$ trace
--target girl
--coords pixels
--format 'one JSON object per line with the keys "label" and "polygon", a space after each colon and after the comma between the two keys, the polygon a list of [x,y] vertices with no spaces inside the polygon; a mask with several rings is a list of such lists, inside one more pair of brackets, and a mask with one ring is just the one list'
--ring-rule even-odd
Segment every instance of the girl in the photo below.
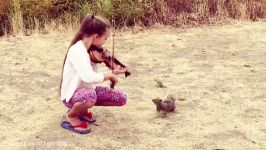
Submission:
{"label": "girl", "polygon": [[101,51],[95,49],[89,50],[92,45],[97,47],[101,47],[106,41],[111,31],[111,26],[109,21],[102,17],[93,15],[91,16],[87,16],[82,22],[79,30],[71,43],[64,61],[63,72],[60,89],[61,100],[62,100],[66,107],[70,109],[66,115],[67,121],[63,121],[61,125],[62,127],[77,133],[83,134],[88,133],[91,131],[88,127],[88,124],[84,121],[90,122],[95,121],[91,112],[88,112],[88,109],[94,106],[95,104],[99,106],[120,106],[125,105],[126,101],[126,96],[124,93],[105,87],[95,87],[95,84],[105,81],[112,81],[115,85],[118,81],[116,75],[125,73],[128,69],[126,68],[117,67],[114,71],[106,74],[96,72],[96,65],[103,61],[103,55]]}

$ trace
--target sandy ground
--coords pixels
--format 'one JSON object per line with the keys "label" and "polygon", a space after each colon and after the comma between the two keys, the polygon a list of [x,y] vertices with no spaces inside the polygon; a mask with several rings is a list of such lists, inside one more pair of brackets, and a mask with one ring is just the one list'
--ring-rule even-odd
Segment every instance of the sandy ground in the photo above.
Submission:
{"label": "sandy ground", "polygon": [[[197,149],[266,149],[266,43],[266,22],[251,23],[243,22],[230,25],[186,29],[185,30],[165,28],[145,30],[138,30],[116,33],[116,55],[121,61],[129,66],[132,75],[127,78],[121,77],[119,84],[116,88],[127,93],[128,97],[128,105],[121,107],[95,107],[91,110],[97,115],[97,123],[91,126],[93,132],[87,135],[78,135],[61,128],[60,123],[63,119],[67,109],[62,105],[58,95],[58,89],[63,59],[70,40],[74,35],[70,33],[63,33],[22,37],[0,38],[0,127],[0,149],[23,149],[27,150],[36,149],[86,149],[113,150],[122,149],[129,150],[143,149],[147,150]],[[155,110],[155,105],[151,102],[152,98],[159,97],[164,98],[170,93],[176,95],[177,112],[165,118],[159,117]],[[167,88],[158,88],[155,80],[161,81]],[[110,39],[105,46],[110,49]],[[99,70],[106,71],[103,65]]]}

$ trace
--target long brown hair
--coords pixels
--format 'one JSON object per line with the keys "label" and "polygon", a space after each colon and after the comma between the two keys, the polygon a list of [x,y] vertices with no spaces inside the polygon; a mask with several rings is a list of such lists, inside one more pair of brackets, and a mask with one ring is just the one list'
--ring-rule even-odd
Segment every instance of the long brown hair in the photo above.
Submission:
{"label": "long brown hair", "polygon": [[61,89],[63,78],[63,74],[64,66],[66,59],[69,48],[76,43],[81,40],[85,37],[89,37],[95,34],[97,34],[100,36],[104,35],[107,29],[111,28],[111,26],[110,22],[106,18],[99,16],[91,15],[89,15],[85,17],[81,23],[80,27],[78,31],[74,37],[67,51],[64,61],[62,71],[61,81],[60,84],[60,95],[61,93]]}

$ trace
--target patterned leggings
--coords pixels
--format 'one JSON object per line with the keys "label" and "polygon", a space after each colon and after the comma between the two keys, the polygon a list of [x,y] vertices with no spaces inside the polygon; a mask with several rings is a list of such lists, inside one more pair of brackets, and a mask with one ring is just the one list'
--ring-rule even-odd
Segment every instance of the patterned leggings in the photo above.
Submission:
{"label": "patterned leggings", "polygon": [[76,102],[89,103],[95,103],[95,106],[122,106],[126,104],[127,98],[125,93],[112,89],[111,89],[107,87],[97,86],[95,90],[91,90],[84,88],[83,88],[76,90],[69,102],[64,101],[65,106],[71,109]]}

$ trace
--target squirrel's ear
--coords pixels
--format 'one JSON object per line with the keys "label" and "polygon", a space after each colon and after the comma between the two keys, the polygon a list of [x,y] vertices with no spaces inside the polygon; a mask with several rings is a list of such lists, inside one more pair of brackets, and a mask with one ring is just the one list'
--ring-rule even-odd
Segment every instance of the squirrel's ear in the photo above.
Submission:
{"label": "squirrel's ear", "polygon": [[163,100],[159,98],[155,98],[151,100],[154,102],[161,102]]}
{"label": "squirrel's ear", "polygon": [[167,99],[172,99],[170,100],[176,101],[176,97],[172,94],[169,94],[167,97]]}

